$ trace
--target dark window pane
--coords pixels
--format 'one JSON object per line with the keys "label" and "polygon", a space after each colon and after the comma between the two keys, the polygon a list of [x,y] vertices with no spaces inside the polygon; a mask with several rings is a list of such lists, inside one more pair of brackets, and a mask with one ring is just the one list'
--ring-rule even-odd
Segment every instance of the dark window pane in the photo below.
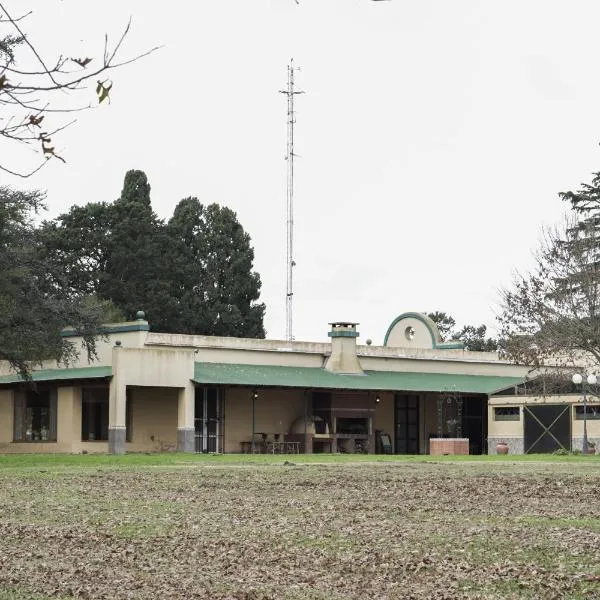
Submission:
{"label": "dark window pane", "polygon": [[515,406],[510,407],[494,407],[494,420],[499,421],[520,421],[520,408]]}
{"label": "dark window pane", "polygon": [[[596,405],[587,405],[585,413],[587,419],[594,420],[600,420],[600,406]],[[584,420],[584,405],[576,405],[575,408],[575,420]]]}
{"label": "dark window pane", "polygon": [[44,391],[28,391],[23,398],[15,401],[15,441],[56,441],[56,403],[52,400],[50,390]]}
{"label": "dark window pane", "polygon": [[126,395],[126,442],[131,443],[133,438],[133,400],[131,390],[127,390]]}
{"label": "dark window pane", "polygon": [[109,399],[109,388],[84,388],[82,391],[82,428],[81,439],[84,441],[108,440]]}

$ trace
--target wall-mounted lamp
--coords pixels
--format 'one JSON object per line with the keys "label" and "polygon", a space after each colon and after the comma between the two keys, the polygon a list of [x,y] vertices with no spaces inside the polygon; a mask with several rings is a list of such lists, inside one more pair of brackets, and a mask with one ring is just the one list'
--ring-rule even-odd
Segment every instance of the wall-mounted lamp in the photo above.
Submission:
{"label": "wall-mounted lamp", "polygon": [[257,391],[253,391],[253,392],[252,396],[254,400],[258,399],[258,393]]}
{"label": "wall-mounted lamp", "polygon": [[381,399],[380,398],[379,394],[377,394],[375,399],[375,403],[379,403]]}

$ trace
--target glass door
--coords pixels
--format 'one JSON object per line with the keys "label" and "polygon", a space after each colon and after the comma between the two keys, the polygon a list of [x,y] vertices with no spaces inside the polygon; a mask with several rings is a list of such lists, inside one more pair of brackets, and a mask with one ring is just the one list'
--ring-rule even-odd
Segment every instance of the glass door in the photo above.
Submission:
{"label": "glass door", "polygon": [[195,428],[196,452],[201,453],[218,453],[223,451],[223,416],[222,401],[220,389],[211,387],[212,388],[196,388],[195,407]]}
{"label": "glass door", "polygon": [[397,394],[395,398],[395,419],[396,427],[395,452],[398,454],[419,454],[419,396],[414,394],[409,395],[403,394]]}

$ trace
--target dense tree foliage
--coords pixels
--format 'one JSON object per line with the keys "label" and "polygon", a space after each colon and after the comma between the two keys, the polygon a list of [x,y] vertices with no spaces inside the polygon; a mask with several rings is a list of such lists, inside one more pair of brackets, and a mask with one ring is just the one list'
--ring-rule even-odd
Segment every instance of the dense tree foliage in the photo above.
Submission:
{"label": "dense tree foliage", "polygon": [[441,311],[436,311],[427,315],[431,318],[437,326],[441,336],[445,340],[451,338],[453,334],[456,324],[456,322],[454,318],[446,313]]}
{"label": "dense tree foliage", "polygon": [[466,325],[461,328],[457,328],[455,319],[446,313],[441,311],[437,311],[427,314],[436,324],[444,340],[462,341],[466,350],[473,351],[496,351],[498,348],[498,341],[487,335],[487,329],[486,325],[482,324],[478,326],[470,325]]}
{"label": "dense tree foliage", "polygon": [[258,274],[252,271],[254,255],[249,236],[238,222],[235,213],[227,208],[214,204],[204,207],[197,198],[186,198],[179,203],[167,227],[168,236],[173,248],[179,272],[173,283],[172,296],[177,302],[172,329],[187,333],[207,333],[224,336],[265,337],[263,326],[264,305],[256,303],[259,297],[261,283]]}
{"label": "dense tree foliage", "polygon": [[591,184],[583,184],[580,191],[562,193],[561,197],[571,204],[572,212],[563,224],[546,232],[536,255],[535,267],[531,272],[517,276],[511,288],[503,291],[503,310],[500,318],[503,334],[507,341],[507,352],[513,359],[536,366],[549,364],[573,367],[587,361],[597,365],[600,361],[600,283],[598,229],[600,218],[600,173],[595,173]]}
{"label": "dense tree foliage", "polygon": [[168,323],[164,318],[162,306],[167,298],[169,270],[166,238],[162,221],[158,218],[151,207],[150,194],[150,185],[143,171],[131,170],[126,174],[120,198],[107,207],[110,215],[108,221],[110,225],[104,236],[107,260],[99,297],[111,300],[129,318],[133,318],[138,310],[143,308],[158,330],[168,330]]}
{"label": "dense tree foliage", "polygon": [[261,284],[258,274],[252,271],[254,256],[249,237],[231,210],[214,204],[205,207],[195,198],[186,198],[178,204],[171,219],[166,223],[159,219],[151,208],[150,185],[143,171],[132,170],[127,173],[120,198],[111,203],[97,203],[75,208],[42,226],[40,235],[46,254],[62,262],[70,293],[77,298],[93,293],[99,298],[111,301],[126,318],[133,318],[138,310],[144,309],[154,331],[245,337],[264,337],[263,319],[265,306],[258,302]]}
{"label": "dense tree foliage", "polygon": [[45,223],[38,233],[41,250],[49,260],[52,257],[61,263],[69,291],[72,295],[102,295],[109,254],[108,241],[108,233],[111,229],[113,216],[111,205],[107,203],[90,203],[84,206],[72,206],[69,212],[61,215],[54,220]]}
{"label": "dense tree foliage", "polygon": [[91,359],[95,353],[95,337],[98,326],[106,315],[106,306],[88,295],[75,298],[70,294],[60,262],[53,260],[40,250],[32,220],[35,213],[43,207],[43,195],[38,192],[21,192],[0,186],[0,271],[2,279],[0,286],[0,359],[8,361],[22,375],[27,376],[31,366],[45,360],[53,359],[67,364],[77,356],[79,349],[60,335],[61,330],[68,326],[74,327],[83,337],[84,348]]}

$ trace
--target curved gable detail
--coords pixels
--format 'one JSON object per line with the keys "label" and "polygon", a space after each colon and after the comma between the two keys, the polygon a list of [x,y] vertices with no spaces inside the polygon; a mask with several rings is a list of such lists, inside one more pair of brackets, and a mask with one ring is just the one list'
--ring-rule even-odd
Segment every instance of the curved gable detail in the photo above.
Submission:
{"label": "curved gable detail", "polygon": [[449,342],[444,342],[434,321],[425,314],[417,312],[407,312],[398,316],[389,326],[384,339],[384,346],[410,348],[439,349],[464,349],[464,343],[455,341]]}

